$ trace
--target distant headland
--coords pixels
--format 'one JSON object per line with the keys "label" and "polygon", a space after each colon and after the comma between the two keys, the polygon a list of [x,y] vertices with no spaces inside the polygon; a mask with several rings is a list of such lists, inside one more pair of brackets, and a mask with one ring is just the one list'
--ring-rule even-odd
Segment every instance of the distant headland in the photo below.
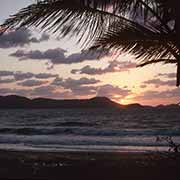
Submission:
{"label": "distant headland", "polygon": [[[68,99],[60,100],[56,99],[40,98],[30,99],[26,97],[14,95],[10,95],[6,96],[0,96],[0,109],[55,109],[74,108],[119,108],[123,109],[136,108],[154,108],[150,106],[143,106],[139,104],[135,104],[123,105],[115,102],[106,97],[96,97],[89,99]],[[163,105],[159,105],[161,106],[157,106],[157,108],[174,107],[180,108],[180,106],[176,105],[169,105],[165,106]]]}

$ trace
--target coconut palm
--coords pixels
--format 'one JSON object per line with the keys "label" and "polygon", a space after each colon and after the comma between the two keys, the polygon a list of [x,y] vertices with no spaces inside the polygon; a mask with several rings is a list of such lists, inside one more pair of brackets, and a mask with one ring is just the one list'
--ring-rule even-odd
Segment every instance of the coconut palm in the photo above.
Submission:
{"label": "coconut palm", "polygon": [[96,49],[106,51],[116,51],[116,53],[124,52],[133,54],[139,61],[139,68],[146,65],[160,62],[165,63],[173,63],[177,64],[177,81],[176,85],[180,86],[180,12],[178,9],[178,0],[40,0],[35,3],[21,10],[16,14],[7,19],[2,26],[7,30],[8,29],[35,26],[39,27],[43,30],[55,33],[62,37],[67,36],[77,36],[79,42],[83,44],[85,48],[90,47],[90,49]]}

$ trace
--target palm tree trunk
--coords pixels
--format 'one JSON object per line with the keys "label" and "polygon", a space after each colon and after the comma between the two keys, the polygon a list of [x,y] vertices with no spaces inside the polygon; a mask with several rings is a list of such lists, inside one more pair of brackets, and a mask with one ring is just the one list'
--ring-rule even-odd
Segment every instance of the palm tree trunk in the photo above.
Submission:
{"label": "palm tree trunk", "polygon": [[180,84],[180,59],[179,57],[177,64],[177,76],[176,74],[177,78],[176,85],[178,88]]}
{"label": "palm tree trunk", "polygon": [[176,86],[179,86],[180,84],[180,17],[179,4],[179,0],[176,0],[174,5],[175,9],[175,24],[176,38],[178,50],[179,50],[177,58],[177,79]]}

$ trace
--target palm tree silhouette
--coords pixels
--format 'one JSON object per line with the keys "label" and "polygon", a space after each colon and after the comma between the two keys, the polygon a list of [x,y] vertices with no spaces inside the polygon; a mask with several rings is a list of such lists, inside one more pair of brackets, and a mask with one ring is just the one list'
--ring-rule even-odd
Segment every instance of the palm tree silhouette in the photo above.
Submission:
{"label": "palm tree silhouette", "polygon": [[33,26],[37,26],[46,31],[50,31],[54,33],[59,33],[60,38],[68,35],[71,36],[77,36],[77,40],[83,44],[83,47],[90,47],[90,49],[97,49],[105,51],[112,51],[116,50],[117,53],[124,52],[133,54],[139,61],[139,68],[146,65],[160,62],[165,63],[172,63],[177,64],[177,80],[176,85],[180,86],[180,13],[178,0],[40,0],[35,3],[21,10],[16,14],[7,19],[2,26],[5,29],[17,28]]}

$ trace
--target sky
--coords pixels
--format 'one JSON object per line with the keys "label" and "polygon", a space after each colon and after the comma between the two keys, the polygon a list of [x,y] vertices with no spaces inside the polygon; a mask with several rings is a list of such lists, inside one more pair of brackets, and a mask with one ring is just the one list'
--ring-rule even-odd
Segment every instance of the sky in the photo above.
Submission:
{"label": "sky", "polygon": [[[130,54],[121,54],[115,57],[113,56],[102,54],[100,57],[98,52],[90,53],[80,48],[80,45],[76,43],[76,37],[61,39],[56,35],[50,34],[41,31],[33,26],[30,30],[24,28],[18,31],[12,31],[0,36],[0,95],[6,95],[13,94],[30,97],[31,98],[41,97],[59,99],[78,99],[91,98],[97,96],[106,96],[113,100],[122,104],[139,103],[145,105],[171,104],[180,102],[180,89],[175,86],[176,66],[172,65],[157,64],[151,65],[141,68],[137,68],[138,61]],[[3,23],[6,18],[15,13],[20,9],[35,1],[33,0],[0,0],[0,23]]]}

